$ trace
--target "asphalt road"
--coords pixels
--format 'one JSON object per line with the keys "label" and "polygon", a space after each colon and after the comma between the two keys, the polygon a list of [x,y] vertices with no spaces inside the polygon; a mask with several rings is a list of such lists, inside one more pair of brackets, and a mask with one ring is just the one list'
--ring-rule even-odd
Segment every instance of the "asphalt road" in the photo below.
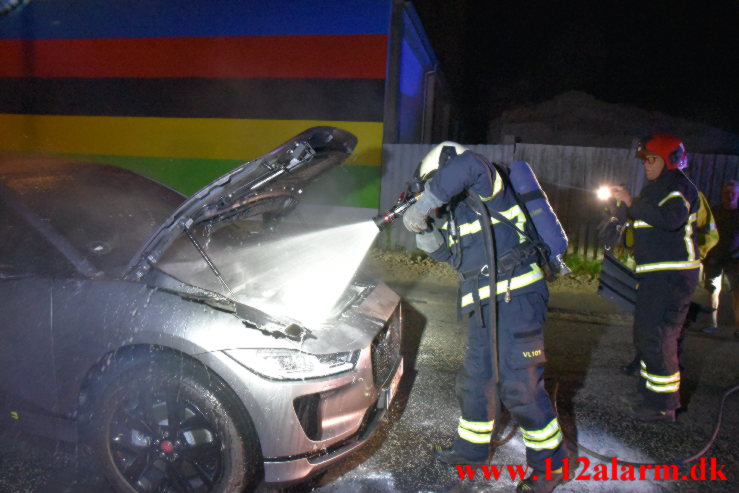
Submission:
{"label": "asphalt road", "polygon": [[[553,292],[546,329],[548,364],[545,383],[556,401],[565,434],[587,448],[623,461],[664,464],[694,455],[704,447],[713,433],[723,391],[739,383],[739,342],[727,330],[715,337],[689,331],[682,387],[684,408],[676,424],[641,424],[628,418],[626,398],[634,395],[635,378],[622,375],[618,368],[632,357],[630,318],[590,291]],[[311,484],[291,488],[287,491],[352,492],[476,492],[514,491],[515,485],[505,470],[498,481],[485,479],[479,472],[475,480],[461,480],[456,470],[433,461],[431,451],[434,444],[451,444],[459,412],[454,392],[455,375],[463,359],[465,332],[456,319],[454,286],[417,282],[392,286],[405,297],[406,330],[404,336],[405,374],[396,400],[382,428],[360,452],[333,467]],[[0,493],[101,493],[109,491],[105,481],[97,475],[79,470],[73,445],[44,440],[13,430],[0,430]],[[563,492],[664,492],[739,491],[739,391],[726,399],[720,433],[704,457],[714,460],[728,480],[698,481],[612,480],[612,465],[598,466],[602,462],[580,450],[572,450],[573,476],[590,474],[590,480],[574,480],[556,489]],[[516,431],[514,437],[496,449],[492,464],[509,465],[525,464],[525,451],[519,434],[510,422],[505,433]],[[679,477],[690,473],[692,463],[679,468]],[[594,479],[598,470],[609,479]],[[260,484],[259,491],[274,490]],[[651,471],[645,469],[645,477],[653,478]]]}

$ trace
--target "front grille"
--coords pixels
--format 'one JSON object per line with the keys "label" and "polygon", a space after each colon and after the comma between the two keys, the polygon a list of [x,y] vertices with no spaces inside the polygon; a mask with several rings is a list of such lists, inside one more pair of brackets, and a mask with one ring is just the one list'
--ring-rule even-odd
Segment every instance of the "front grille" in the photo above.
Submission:
{"label": "front grille", "polygon": [[395,367],[400,357],[401,335],[401,312],[400,305],[398,305],[383,329],[373,340],[371,354],[373,375],[376,388],[380,388],[387,380]]}

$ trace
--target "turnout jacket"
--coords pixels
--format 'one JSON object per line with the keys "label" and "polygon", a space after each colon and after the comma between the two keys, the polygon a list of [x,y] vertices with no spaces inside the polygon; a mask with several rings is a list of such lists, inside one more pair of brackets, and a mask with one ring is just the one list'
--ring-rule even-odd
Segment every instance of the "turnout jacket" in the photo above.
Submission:
{"label": "turnout jacket", "polygon": [[634,232],[634,243],[633,247],[637,276],[659,271],[696,269],[700,267],[700,259],[697,242],[696,228],[697,212],[699,205],[698,191],[681,171],[665,169],[659,177],[647,183],[639,196],[634,198],[631,205],[626,211]]}
{"label": "turnout jacket", "polygon": [[[448,262],[461,274],[462,280],[460,287],[460,306],[463,312],[474,310],[475,305],[475,289],[481,302],[490,297],[490,281],[484,268],[489,258],[483,236],[481,219],[465,200],[468,194],[477,194],[489,211],[496,211],[511,221],[522,231],[526,231],[526,216],[497,170],[484,157],[467,150],[460,155],[454,156],[438,169],[427,185],[434,196],[447,205],[443,218],[437,222],[444,241],[441,247],[428,255],[438,261]],[[505,299],[507,293],[512,296],[534,291],[548,293],[543,273],[534,257],[510,272],[497,272],[496,292],[501,301]],[[490,219],[496,248],[496,261],[506,252],[527,239],[511,226],[491,215]]]}

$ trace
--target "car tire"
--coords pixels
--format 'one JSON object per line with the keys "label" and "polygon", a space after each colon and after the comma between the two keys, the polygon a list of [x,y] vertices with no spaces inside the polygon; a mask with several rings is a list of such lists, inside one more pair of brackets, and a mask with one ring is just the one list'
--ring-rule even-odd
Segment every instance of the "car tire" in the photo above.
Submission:
{"label": "car tire", "polygon": [[238,492],[250,489],[259,482],[262,462],[256,431],[244,409],[239,412],[235,397],[222,380],[196,362],[183,357],[159,355],[128,365],[124,371],[112,369],[107,377],[98,381],[95,391],[90,393],[90,418],[82,433],[97,462],[115,491],[122,493],[174,492],[203,493]]}

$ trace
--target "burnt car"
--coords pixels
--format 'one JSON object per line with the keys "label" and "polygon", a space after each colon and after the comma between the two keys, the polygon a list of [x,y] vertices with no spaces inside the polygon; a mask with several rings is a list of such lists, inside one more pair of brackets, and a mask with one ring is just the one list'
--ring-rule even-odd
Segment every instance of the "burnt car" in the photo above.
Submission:
{"label": "burnt car", "polygon": [[313,127],[269,153],[239,166],[188,198],[153,180],[119,167],[47,157],[0,157],[0,208],[4,224],[0,242],[0,404],[3,421],[86,444],[114,489],[129,492],[237,492],[261,483],[298,482],[356,449],[371,435],[391,402],[403,369],[400,345],[402,318],[398,296],[383,283],[353,275],[322,319],[303,320],[299,311],[272,310],[288,302],[280,298],[279,289],[251,282],[251,273],[260,271],[262,264],[306,185],[350,156],[357,142],[354,135],[333,127]]}

